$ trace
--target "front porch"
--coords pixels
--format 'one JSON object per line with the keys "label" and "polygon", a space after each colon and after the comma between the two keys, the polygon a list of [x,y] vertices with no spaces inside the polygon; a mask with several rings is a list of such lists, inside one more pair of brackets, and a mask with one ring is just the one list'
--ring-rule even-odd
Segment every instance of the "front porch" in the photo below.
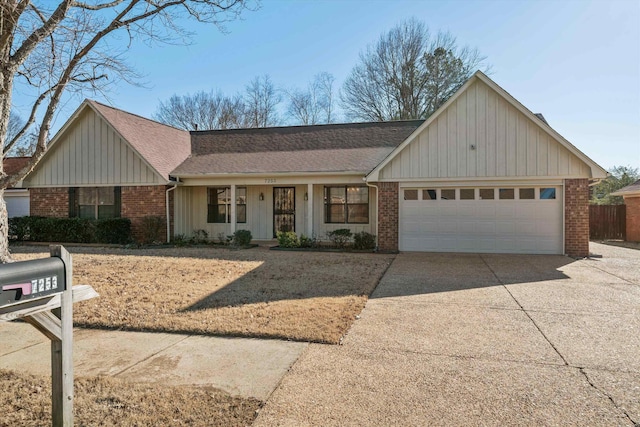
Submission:
{"label": "front porch", "polygon": [[231,183],[218,180],[202,183],[185,182],[175,190],[174,207],[174,227],[173,234],[191,236],[195,230],[204,230],[212,241],[241,229],[250,230],[254,240],[268,241],[274,239],[277,231],[291,231],[324,240],[328,232],[342,228],[348,228],[354,232],[364,231],[376,235],[376,189],[365,185],[359,177],[322,183],[286,181],[266,178],[259,184],[245,182]]}

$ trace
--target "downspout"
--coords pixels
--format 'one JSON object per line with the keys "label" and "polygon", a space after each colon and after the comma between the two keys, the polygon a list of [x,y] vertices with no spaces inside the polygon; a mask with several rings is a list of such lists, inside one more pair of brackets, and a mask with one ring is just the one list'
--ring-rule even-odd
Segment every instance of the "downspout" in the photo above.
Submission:
{"label": "downspout", "polygon": [[166,238],[167,243],[170,243],[171,232],[170,225],[170,213],[169,192],[174,190],[176,189],[178,184],[179,178],[177,178],[177,182],[173,182],[173,186],[167,189],[165,194],[166,216],[167,237]]}
{"label": "downspout", "polygon": [[566,199],[565,190],[566,192],[565,183],[565,178],[564,180],[563,178],[561,187],[562,191],[562,254],[566,256],[566,230],[565,232],[566,226],[566,207],[565,203]]}
{"label": "downspout", "polygon": [[379,249],[378,244],[379,233],[378,232],[379,220],[378,216],[379,198],[379,193],[377,185],[373,184],[370,184],[366,179],[368,178],[364,177],[363,176],[363,180],[368,187],[371,187],[376,189],[376,194],[375,215],[376,224],[375,226],[376,242],[376,246],[375,250],[377,253]]}

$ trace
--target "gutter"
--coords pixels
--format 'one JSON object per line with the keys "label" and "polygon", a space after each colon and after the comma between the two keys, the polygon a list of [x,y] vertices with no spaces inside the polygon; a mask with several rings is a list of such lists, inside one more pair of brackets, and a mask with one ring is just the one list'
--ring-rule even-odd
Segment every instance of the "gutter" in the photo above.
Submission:
{"label": "gutter", "polygon": [[177,188],[177,187],[179,180],[178,178],[176,182],[170,182],[174,185],[173,186],[167,189],[165,193],[166,218],[166,226],[167,230],[166,235],[166,243],[170,243],[171,238],[170,219],[170,214],[169,193]]}

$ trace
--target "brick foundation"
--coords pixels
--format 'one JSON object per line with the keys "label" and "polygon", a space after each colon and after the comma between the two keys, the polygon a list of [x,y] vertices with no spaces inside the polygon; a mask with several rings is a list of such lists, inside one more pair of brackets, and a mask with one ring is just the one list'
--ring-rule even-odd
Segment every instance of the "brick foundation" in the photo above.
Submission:
{"label": "brick foundation", "polygon": [[[132,221],[132,234],[134,239],[140,241],[143,235],[142,221],[143,217],[152,216],[161,217],[166,224],[166,216],[165,196],[166,186],[122,186],[121,191],[121,217],[128,218]],[[69,217],[69,190],[66,186],[57,188],[30,188],[30,216],[63,217]],[[165,224],[161,236],[163,242],[166,238]],[[173,205],[173,192],[170,192],[170,209]]]}
{"label": "brick foundation", "polygon": [[566,255],[574,257],[585,257],[589,255],[589,192],[588,179],[567,179],[564,181],[565,217],[565,251]]}
{"label": "brick foundation", "polygon": [[65,187],[60,188],[30,188],[30,216],[59,217],[69,217],[69,189]]}
{"label": "brick foundation", "polygon": [[640,242],[640,196],[624,196],[624,202],[626,206],[626,241],[635,242]]}
{"label": "brick foundation", "polygon": [[396,182],[383,182],[377,184],[378,188],[378,248],[382,251],[398,251],[398,236],[399,214],[399,184]]}

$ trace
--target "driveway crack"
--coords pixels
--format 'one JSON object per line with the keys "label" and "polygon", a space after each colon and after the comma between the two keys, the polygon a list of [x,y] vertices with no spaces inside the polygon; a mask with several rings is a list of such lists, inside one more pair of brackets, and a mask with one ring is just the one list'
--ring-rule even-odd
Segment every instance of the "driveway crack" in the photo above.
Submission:
{"label": "driveway crack", "polygon": [[506,291],[511,297],[514,301],[519,307],[522,312],[527,316],[538,331],[553,349],[556,353],[561,359],[566,366],[570,366],[565,358],[558,349],[541,329],[534,319],[530,315],[524,308],[521,304],[511,292],[505,284],[497,275],[490,265],[486,261],[484,257],[481,254],[480,257],[484,263],[494,276],[498,282]]}
{"label": "driveway crack", "polygon": [[607,393],[603,390],[597,386],[591,380],[586,372],[583,367],[579,367],[579,372],[583,375],[590,386],[598,392],[607,398],[613,405],[616,409],[623,413],[628,420],[635,426],[640,426],[640,422],[634,421],[626,410],[618,405],[611,395]]}

